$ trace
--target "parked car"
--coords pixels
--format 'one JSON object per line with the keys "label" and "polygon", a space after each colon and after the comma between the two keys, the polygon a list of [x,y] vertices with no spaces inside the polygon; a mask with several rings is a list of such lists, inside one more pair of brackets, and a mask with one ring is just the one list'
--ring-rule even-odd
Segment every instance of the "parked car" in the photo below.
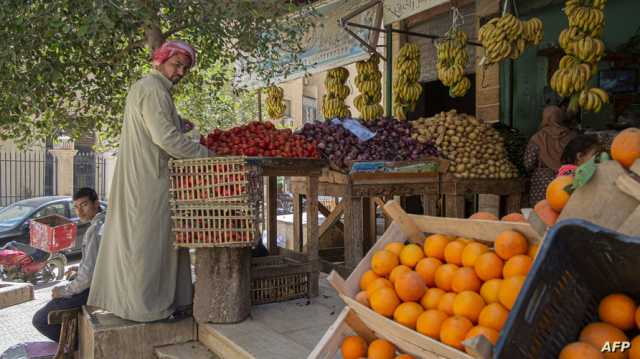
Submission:
{"label": "parked car", "polygon": [[[90,223],[81,223],[79,218],[73,206],[73,201],[71,196],[49,196],[47,197],[38,197],[20,201],[12,204],[0,210],[0,247],[13,240],[29,244],[29,226],[31,220],[54,214],[60,215],[76,223],[77,225],[77,235],[75,246],[66,250],[65,252],[71,254],[80,252],[82,244],[82,238]],[[102,210],[106,210],[107,205],[105,201],[100,201]]]}

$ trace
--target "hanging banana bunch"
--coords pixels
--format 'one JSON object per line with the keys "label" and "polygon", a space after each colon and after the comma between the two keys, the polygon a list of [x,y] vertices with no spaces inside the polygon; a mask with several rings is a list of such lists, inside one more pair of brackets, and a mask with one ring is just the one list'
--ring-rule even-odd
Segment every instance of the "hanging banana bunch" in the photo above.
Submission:
{"label": "hanging banana bunch", "polygon": [[323,114],[325,119],[340,118],[344,118],[351,117],[351,113],[344,101],[350,93],[350,89],[345,84],[349,76],[349,71],[343,67],[329,70],[325,79],[324,84],[327,91],[327,94],[323,96]]}
{"label": "hanging banana bunch", "polygon": [[605,20],[603,11],[607,0],[567,0],[563,10],[569,21],[569,28],[562,31],[559,37],[559,43],[566,55],[560,61],[558,70],[554,73],[550,81],[551,88],[563,97],[571,97],[570,110],[575,112],[580,107],[588,111],[599,112],[604,104],[609,102],[608,94],[600,88],[588,88],[588,83],[597,73],[597,64],[605,56],[605,46],[600,37],[603,31]]}
{"label": "hanging banana bunch", "polygon": [[380,118],[384,112],[382,105],[380,103],[382,96],[382,86],[381,82],[382,74],[379,70],[379,57],[374,55],[366,61],[358,61],[356,64],[357,75],[354,82],[360,93],[354,100],[354,105],[361,114],[362,120],[369,121]]}
{"label": "hanging banana bunch", "polygon": [[396,62],[394,71],[397,75],[394,80],[393,87],[394,98],[393,105],[393,110],[396,118],[402,121],[406,120],[406,115],[408,111],[413,111],[418,100],[422,92],[422,86],[418,81],[420,74],[420,51],[417,45],[410,43],[406,43],[400,50],[398,58]]}
{"label": "hanging banana bunch", "polygon": [[468,61],[468,55],[466,51],[466,45],[468,38],[466,34],[458,28],[454,28],[446,34],[446,38],[436,43],[437,57],[437,62],[436,66],[439,78],[445,86],[449,87],[449,95],[452,97],[463,97],[471,87],[471,82],[468,77],[464,76],[464,71]]}
{"label": "hanging banana bunch", "polygon": [[275,120],[279,119],[283,117],[286,109],[285,105],[283,102],[283,88],[276,86],[271,86],[266,89],[267,94],[266,105],[268,115],[271,119]]}
{"label": "hanging banana bunch", "polygon": [[496,63],[508,58],[515,60],[521,56],[527,46],[531,44],[536,45],[540,44],[543,39],[543,22],[538,18],[532,18],[526,21],[522,21],[511,14],[507,13],[500,17],[492,19],[480,28],[478,34],[485,52],[482,64],[489,65]]}

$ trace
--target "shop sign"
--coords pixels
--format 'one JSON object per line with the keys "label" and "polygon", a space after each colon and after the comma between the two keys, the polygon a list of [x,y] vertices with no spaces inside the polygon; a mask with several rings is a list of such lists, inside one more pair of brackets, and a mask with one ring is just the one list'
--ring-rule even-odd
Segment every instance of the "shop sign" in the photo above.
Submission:
{"label": "shop sign", "polygon": [[386,25],[402,20],[421,12],[428,10],[432,8],[449,2],[449,0],[384,0],[383,3],[384,13],[383,17],[385,26]]}
{"label": "shop sign", "polygon": [[[303,52],[299,56],[306,69],[290,74],[284,79],[280,79],[274,82],[282,82],[302,77],[307,73],[317,73],[333,68],[350,64],[360,60],[368,58],[368,50],[338,24],[340,18],[368,3],[370,0],[328,0],[314,4],[316,15],[315,25],[305,34],[303,42]],[[376,16],[378,7],[374,6],[350,20],[352,22],[373,27],[380,27],[380,20]],[[349,28],[362,39],[367,39],[370,44],[375,44],[377,40],[377,34],[370,30],[353,27]],[[244,77],[238,81],[241,85],[253,88],[263,86],[258,80]],[[283,56],[283,61],[287,61],[287,56]]]}

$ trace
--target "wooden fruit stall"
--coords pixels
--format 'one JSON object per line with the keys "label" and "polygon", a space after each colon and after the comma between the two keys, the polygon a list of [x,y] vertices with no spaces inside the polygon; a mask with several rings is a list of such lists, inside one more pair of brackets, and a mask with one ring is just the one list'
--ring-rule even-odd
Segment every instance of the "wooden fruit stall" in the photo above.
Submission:
{"label": "wooden fruit stall", "polygon": [[[320,212],[326,217],[319,229],[318,236],[320,237],[333,225],[342,227],[344,238],[344,264],[335,265],[321,259],[323,271],[329,271],[334,268],[343,273],[347,273],[356,266],[366,252],[376,241],[376,208],[382,205],[386,199],[395,196],[421,196],[423,205],[429,215],[437,214],[438,184],[438,173],[354,173],[350,175],[327,169],[319,179],[317,194],[342,198],[333,211],[319,205]],[[302,233],[302,195],[310,202],[314,193],[305,183],[304,178],[292,178],[292,191],[294,195],[294,243],[301,243]],[[340,223],[340,218],[344,214],[344,223]],[[306,215],[308,219],[314,215]]]}
{"label": "wooden fruit stall", "polygon": [[[406,197],[420,195],[425,215],[461,218],[465,217],[465,203],[464,199],[466,194],[492,194],[501,196],[505,203],[501,210],[506,213],[516,212],[520,210],[522,196],[525,191],[525,179],[460,179],[450,175],[442,175],[438,173],[355,173],[350,175],[327,169],[319,179],[318,194],[342,198],[332,212],[319,203],[319,209],[326,219],[319,229],[318,238],[322,236],[334,224],[344,232],[344,264],[334,264],[320,258],[323,271],[337,270],[345,275],[353,269],[376,240],[376,209],[394,196]],[[294,242],[299,244],[302,237],[302,197],[310,198],[304,178],[292,178],[292,191],[294,195]],[[339,221],[344,214],[344,223]]]}

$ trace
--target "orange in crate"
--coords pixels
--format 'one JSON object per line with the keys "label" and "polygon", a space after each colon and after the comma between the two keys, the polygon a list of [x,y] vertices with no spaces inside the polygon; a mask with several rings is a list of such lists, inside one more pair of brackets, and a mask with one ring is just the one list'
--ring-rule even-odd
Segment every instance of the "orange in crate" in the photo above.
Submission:
{"label": "orange in crate", "polygon": [[77,234],[77,225],[73,222],[59,215],[52,215],[35,219],[30,222],[30,242],[31,246],[48,252],[57,252],[75,245]]}

